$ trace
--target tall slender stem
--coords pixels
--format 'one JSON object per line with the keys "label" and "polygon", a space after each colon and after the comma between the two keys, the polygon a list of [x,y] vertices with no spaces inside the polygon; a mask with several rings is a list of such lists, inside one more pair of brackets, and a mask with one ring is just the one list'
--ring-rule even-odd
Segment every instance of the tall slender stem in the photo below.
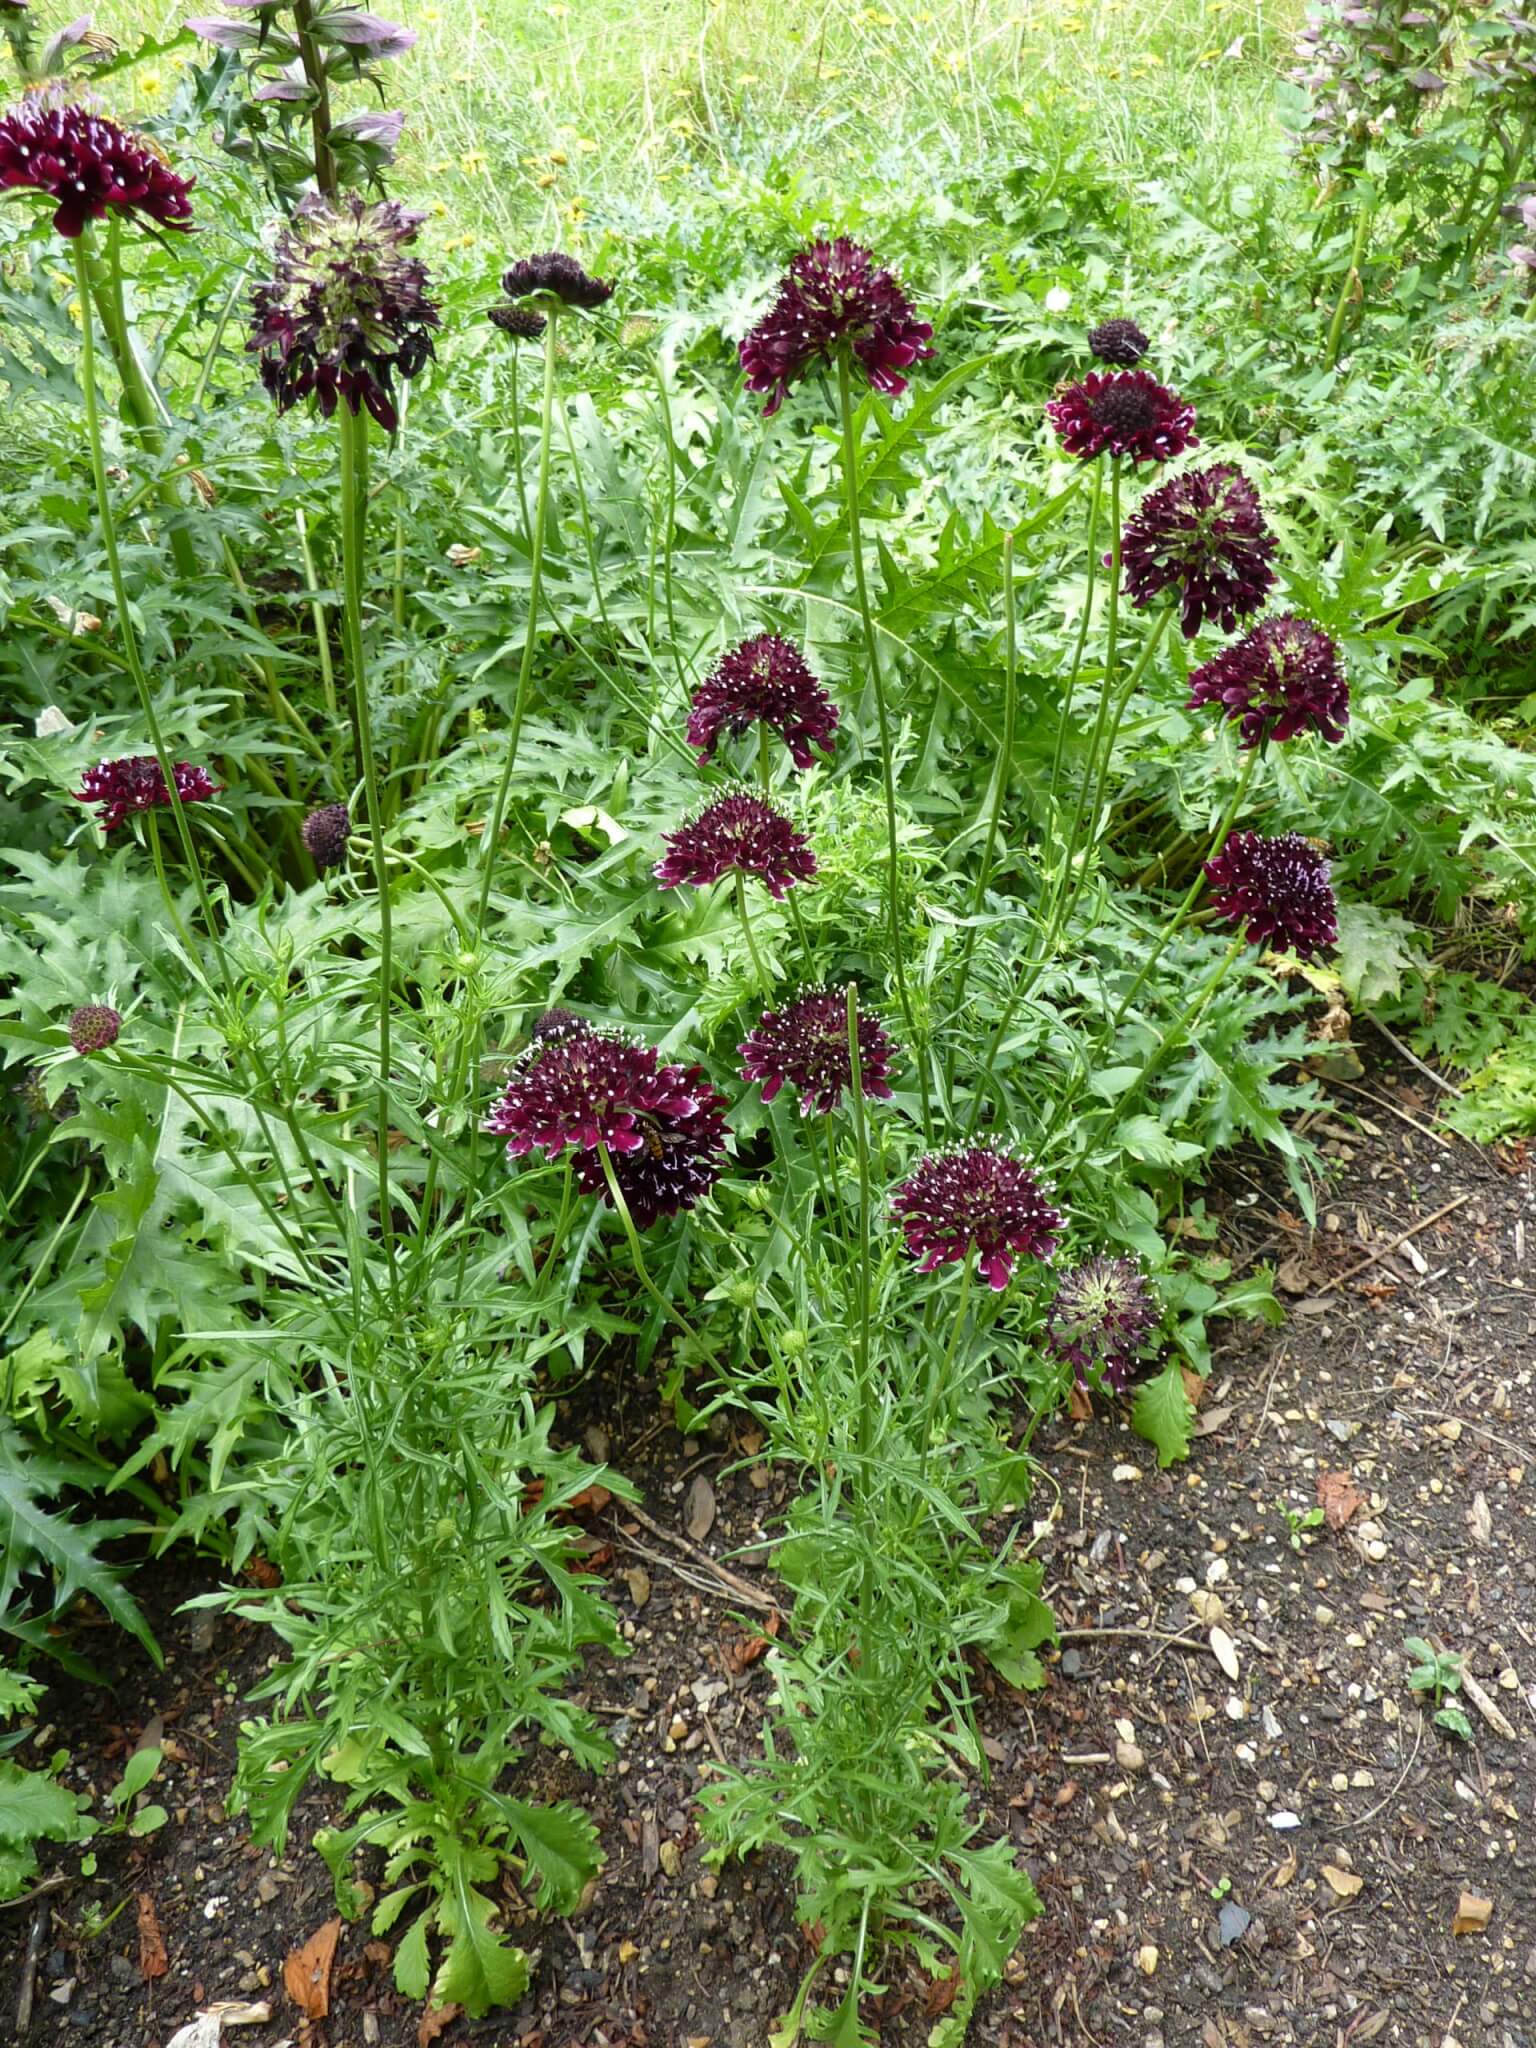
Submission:
{"label": "tall slender stem", "polygon": [[617,1177],[608,1146],[600,1142],[598,1149],[611,1200],[624,1228],[636,1274],[642,1286],[663,1312],[691,1342],[698,1343],[694,1328],[659,1289],[650,1275],[633,1218]]}
{"label": "tall slender stem", "polygon": [[768,977],[757,946],[747,901],[745,875],[738,869],[735,878],[735,893],[739,917],[756,978],[759,991],[766,996],[772,985]]}
{"label": "tall slender stem", "polygon": [[1328,331],[1324,359],[1324,369],[1333,369],[1338,359],[1344,321],[1351,290],[1359,284],[1359,272],[1375,211],[1375,198],[1360,197],[1349,262],[1334,308]]}
{"label": "tall slender stem", "polygon": [[[1088,751],[1055,884],[1057,905],[1061,904],[1071,889],[1072,869],[1085,816],[1088,788],[1093,784],[1114,687],[1114,679],[1118,653],[1121,537],[1121,458],[1112,455],[1110,465],[1111,528],[1110,573],[1106,626],[1106,651],[1097,709]],[[1058,911],[1051,924],[1051,940],[1059,933],[1063,920]],[[1042,950],[1042,956],[1049,952],[1049,942]]]}
{"label": "tall slender stem", "polygon": [[331,120],[328,79],[324,54],[313,36],[313,0],[294,0],[295,26],[301,61],[314,101],[310,116],[314,154],[314,168],[317,187],[325,198],[334,200],[338,190],[338,174],[330,142]]}
{"label": "tall slender stem", "polygon": [[341,431],[341,511],[345,622],[352,702],[362,759],[362,775],[380,929],[378,972],[378,1058],[376,1096],[376,1141],[380,1236],[392,1294],[396,1285],[389,1161],[393,952],[392,915],[377,758],[372,733],[362,613],[369,469],[368,416],[343,403],[338,412]]}
{"label": "tall slender stem", "polygon": [[859,1237],[856,1276],[857,1349],[859,1378],[858,1447],[862,1457],[870,1451],[872,1432],[870,1369],[871,1281],[870,1243],[871,1179],[858,1030],[857,986],[852,981],[846,988],[847,1029],[851,1069],[850,1099],[859,1177]]}
{"label": "tall slender stem", "polygon": [[918,1073],[924,1134],[931,1137],[932,1123],[925,1052],[919,1042],[906,973],[901,919],[899,849],[892,735],[877,634],[869,598],[863,550],[859,498],[859,468],[850,369],[845,352],[838,356],[838,380],[842,436],[841,455],[855,586],[877,709],[888,846],[888,911],[890,939],[897,993]]}
{"label": "tall slender stem", "polygon": [[1055,811],[1065,744],[1087,637],[1091,624],[1098,572],[1098,535],[1103,479],[1103,464],[1095,461],[1087,525],[1087,561],[1085,594],[1065,690],[1057,724],[1045,809],[1045,824],[1053,838],[1055,831]]}

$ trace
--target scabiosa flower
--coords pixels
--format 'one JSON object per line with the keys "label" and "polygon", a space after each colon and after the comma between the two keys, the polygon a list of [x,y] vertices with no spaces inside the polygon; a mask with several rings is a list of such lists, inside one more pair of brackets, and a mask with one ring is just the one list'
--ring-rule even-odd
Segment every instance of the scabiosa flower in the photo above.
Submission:
{"label": "scabiosa flower", "polygon": [[546,316],[531,309],[513,305],[501,305],[490,309],[487,316],[495,326],[514,340],[537,340],[541,338],[548,324]]}
{"label": "scabiosa flower", "polygon": [[[104,831],[113,831],[130,815],[171,805],[171,796],[158,759],[153,754],[103,761],[84,773],[81,790],[72,793],[78,802],[99,805],[99,818]],[[207,770],[189,763],[173,764],[176,793],[184,805],[209,800],[223,788],[213,782]]]}
{"label": "scabiosa flower", "polygon": [[84,106],[63,101],[47,92],[31,94],[0,117],[0,190],[35,189],[57,202],[52,225],[62,237],[77,239],[89,221],[104,219],[110,210],[127,217],[139,212],[166,228],[186,230],[193,224],[190,192],[195,180],[179,176],[152,144]]}
{"label": "scabiosa flower", "polygon": [[1305,731],[1316,731],[1327,743],[1341,742],[1349,716],[1349,689],[1334,642],[1320,627],[1296,614],[1284,614],[1266,620],[1192,673],[1189,708],[1219,704],[1229,719],[1241,721],[1241,744],[1249,748],[1292,738]]}
{"label": "scabiosa flower", "polygon": [[102,1004],[90,1004],[75,1008],[68,1021],[68,1035],[75,1052],[86,1057],[114,1045],[120,1033],[123,1018],[115,1008]]}
{"label": "scabiosa flower", "polygon": [[[846,996],[843,990],[805,989],[781,1010],[765,1011],[756,1029],[740,1045],[745,1080],[762,1082],[762,1101],[771,1103],[787,1081],[800,1091],[802,1113],[829,1113],[838,1106],[844,1090],[853,1088]],[[878,1018],[859,1011],[856,1021],[863,1095],[886,1100],[893,1094],[887,1079],[896,1049]]]}
{"label": "scabiosa flower", "polygon": [[661,1064],[656,1050],[585,1026],[564,1012],[555,1031],[536,1036],[483,1128],[506,1138],[509,1160],[537,1147],[551,1157],[574,1147],[576,1180],[584,1192],[611,1196],[598,1147],[607,1147],[627,1207],[638,1227],[647,1229],[659,1216],[694,1206],[713,1186],[723,1164],[726,1100],[705,1081],[699,1068]]}
{"label": "scabiosa flower", "polygon": [[1160,462],[1169,460],[1200,444],[1194,433],[1195,409],[1143,369],[1129,369],[1106,373],[1094,371],[1062,390],[1044,409],[1068,453],[1088,461],[1106,453],[1129,457],[1135,462]]}
{"label": "scabiosa flower", "polygon": [[1125,590],[1139,610],[1163,592],[1174,588],[1181,594],[1181,626],[1185,637],[1193,637],[1205,620],[1215,620],[1231,632],[1238,618],[1256,612],[1277,579],[1270,564],[1278,546],[1264,519],[1257,492],[1246,476],[1229,464],[1216,464],[1205,470],[1188,472],[1149,492],[1125,527],[1122,542]]}
{"label": "scabiosa flower", "polygon": [[690,822],[664,837],[668,852],[652,871],[662,888],[708,885],[733,872],[759,878],[772,896],[782,900],[790,886],[813,879],[818,864],[806,838],[783,812],[766,800],[746,790],[733,791],[707,806]]}
{"label": "scabiosa flower", "polygon": [[433,355],[432,331],[440,322],[423,262],[405,253],[425,217],[392,201],[370,203],[350,192],[331,205],[315,198],[305,202],[276,243],[273,278],[255,288],[249,351],[259,356],[262,381],[282,412],[311,394],[330,418],[340,398],[356,415],[364,404],[388,432],[399,424],[391,377],[414,377]]}
{"label": "scabiosa flower", "polygon": [[537,1042],[546,1043],[589,1032],[592,1027],[565,1007],[555,1006],[543,1012],[530,1028],[530,1037]]}
{"label": "scabiosa flower", "polygon": [[749,639],[727,653],[694,694],[686,731],[689,744],[699,750],[702,762],[709,762],[722,731],[737,738],[758,722],[779,732],[797,769],[812,767],[812,744],[831,754],[840,713],[796,647],[777,635],[762,635]]}
{"label": "scabiosa flower", "polygon": [[317,869],[324,870],[340,865],[345,859],[352,828],[348,807],[343,803],[334,803],[314,809],[305,817],[301,830],[302,839]]}
{"label": "scabiosa flower", "polygon": [[1220,853],[1205,865],[1217,914],[1230,923],[1243,926],[1249,942],[1292,952],[1305,961],[1333,944],[1337,938],[1337,908],[1326,859],[1306,840],[1294,833],[1267,839],[1255,832],[1232,833]]}
{"label": "scabiosa flower", "polygon": [[1088,335],[1088,344],[1091,352],[1098,360],[1127,369],[1141,363],[1150,346],[1149,338],[1134,320],[1127,318],[1113,318],[1094,327]]}
{"label": "scabiosa flower", "polygon": [[842,236],[832,242],[819,241],[793,258],[771,308],[739,345],[739,355],[749,391],[770,394],[764,416],[775,414],[790,389],[817,361],[834,362],[840,350],[851,351],[873,389],[892,396],[906,389],[905,369],[931,354],[932,325],[919,320],[903,288],[888,269],[876,268],[871,251]]}
{"label": "scabiosa flower", "polygon": [[594,310],[612,297],[616,284],[590,276],[577,260],[561,252],[551,251],[516,261],[504,274],[501,287],[511,300],[538,294],[549,294],[573,309]]}
{"label": "scabiosa flower", "polygon": [[1065,1221],[1028,1167],[1005,1151],[979,1147],[925,1156],[912,1176],[897,1188],[891,1204],[905,1234],[907,1250],[926,1272],[976,1253],[979,1271],[995,1291],[1005,1288],[1011,1275],[1014,1257],[1048,1259]]}
{"label": "scabiosa flower", "polygon": [[1146,1276],[1136,1262],[1126,1257],[1097,1256],[1073,1268],[1061,1280],[1049,1314],[1048,1341],[1054,1351],[1073,1365],[1078,1384],[1087,1387],[1091,1373],[1117,1391],[1124,1387],[1132,1365],[1157,1320],[1156,1304]]}

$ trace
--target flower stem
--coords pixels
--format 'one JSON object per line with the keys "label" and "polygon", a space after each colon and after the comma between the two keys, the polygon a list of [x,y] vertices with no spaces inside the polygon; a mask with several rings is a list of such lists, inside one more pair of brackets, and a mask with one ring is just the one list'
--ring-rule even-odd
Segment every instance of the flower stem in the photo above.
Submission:
{"label": "flower stem", "polygon": [[862,1458],[871,1449],[872,1399],[870,1380],[871,1271],[870,1244],[871,1178],[858,1031],[857,986],[850,981],[846,990],[847,1027],[851,1069],[850,1098],[859,1176],[859,1241],[856,1273],[859,1395],[858,1447]]}
{"label": "flower stem", "polygon": [[741,925],[746,941],[760,993],[767,996],[772,985],[767,975],[757,947],[747,901],[745,875],[738,869],[735,876],[735,897]]}
{"label": "flower stem", "polygon": [[877,634],[870,604],[865,567],[859,501],[858,457],[850,371],[846,353],[838,354],[838,378],[841,424],[841,455],[856,592],[863,627],[878,718],[888,846],[888,908],[890,940],[897,993],[917,1069],[925,1136],[931,1136],[932,1123],[925,1054],[921,1048],[907,981],[902,934],[898,830],[892,736]]}
{"label": "flower stem", "polygon": [[380,951],[378,965],[378,1059],[376,1101],[376,1140],[380,1236],[392,1295],[396,1285],[389,1163],[393,947],[390,887],[384,841],[378,765],[372,734],[362,616],[362,597],[368,499],[368,416],[343,402],[338,413],[341,432],[341,517],[343,550],[344,612],[352,702],[362,758],[363,783],[380,924]]}
{"label": "flower stem", "polygon": [[599,1142],[598,1151],[612,1203],[621,1220],[628,1242],[637,1277],[644,1289],[668,1318],[694,1343],[700,1342],[692,1326],[659,1289],[649,1273],[635,1224],[617,1177],[608,1145]]}
{"label": "flower stem", "polygon": [[1092,616],[1099,564],[1098,555],[1098,531],[1102,498],[1103,464],[1095,461],[1087,525],[1087,570],[1084,600],[1055,737],[1045,810],[1045,823],[1053,837],[1056,823],[1055,814],[1065,742]]}
{"label": "flower stem", "polygon": [[[926,1482],[930,1464],[932,1436],[939,1402],[946,1386],[968,1312],[976,1254],[964,1259],[957,1310],[941,1363],[934,1369],[931,1353],[920,1438],[920,1476]],[[923,1512],[921,1495],[917,1504],[918,1515]]]}
{"label": "flower stem", "polygon": [[1051,919],[1046,943],[1040,948],[1043,962],[1065,923],[1064,901],[1071,892],[1072,869],[1084,823],[1089,788],[1094,782],[1112,698],[1118,653],[1121,532],[1121,469],[1119,456],[1110,457],[1111,537],[1110,580],[1106,626],[1106,652],[1097,708],[1087,756],[1079,786],[1055,884],[1057,908]]}
{"label": "flower stem", "polygon": [[1360,286],[1359,269],[1375,214],[1375,198],[1362,197],[1359,201],[1354,234],[1348,267],[1333,312],[1327,336],[1324,360],[1324,369],[1332,369],[1336,364],[1340,350],[1343,325],[1352,288]]}

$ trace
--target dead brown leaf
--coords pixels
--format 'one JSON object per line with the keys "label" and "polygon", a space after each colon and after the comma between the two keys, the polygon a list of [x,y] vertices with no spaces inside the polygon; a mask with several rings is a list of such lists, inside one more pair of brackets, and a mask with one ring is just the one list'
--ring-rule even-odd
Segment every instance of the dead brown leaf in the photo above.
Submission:
{"label": "dead brown leaf", "polygon": [[1208,1390],[1208,1384],[1205,1378],[1185,1367],[1181,1366],[1180,1371],[1186,1394],[1193,1408],[1199,1408]]}
{"label": "dead brown leaf", "polygon": [[308,2019],[322,2019],[328,2017],[331,1973],[342,1924],[338,1917],[326,1923],[303,1945],[288,1956],[284,1964],[284,1984],[288,1994]]}
{"label": "dead brown leaf", "polygon": [[688,1489],[685,1501],[685,1526],[687,1534],[696,1542],[707,1536],[716,1519],[716,1503],[714,1490],[708,1476],[701,1472],[695,1476]]}
{"label": "dead brown leaf", "polygon": [[1087,1421],[1092,1419],[1093,1413],[1092,1399],[1086,1389],[1074,1383],[1069,1394],[1068,1410],[1070,1419],[1074,1421]]}
{"label": "dead brown leaf", "polygon": [[607,1507],[612,1499],[611,1490],[600,1484],[594,1483],[573,1494],[565,1505],[568,1512],[598,1512]]}
{"label": "dead brown leaf", "polygon": [[1322,1868],[1322,1874],[1332,1891],[1341,1899],[1347,1900],[1356,1896],[1363,1889],[1364,1879],[1356,1873],[1345,1870],[1333,1864],[1325,1864]]}
{"label": "dead brown leaf", "polygon": [[420,2019],[417,2030],[418,2048],[430,2048],[447,2027],[460,2016],[462,2009],[458,2004],[451,2003],[441,2007],[428,2006]]}
{"label": "dead brown leaf", "polygon": [[1334,1531],[1341,1531],[1366,1502],[1367,1496],[1357,1488],[1349,1471],[1325,1470],[1319,1474],[1317,1485],[1318,1504],[1322,1506],[1327,1526]]}
{"label": "dead brown leaf", "polygon": [[141,1975],[147,1982],[164,1976],[169,1971],[169,1959],[152,1897],[148,1892],[139,1892],[136,1899],[137,1926],[139,1943],[139,1966]]}
{"label": "dead brown leaf", "polygon": [[1462,1891],[1453,1920],[1452,1933],[1458,1936],[1483,1932],[1488,1927],[1493,1909],[1493,1901],[1474,1894]]}
{"label": "dead brown leaf", "polygon": [[958,1994],[961,1984],[960,1972],[957,1968],[947,1976],[930,1982],[925,1993],[925,2013],[928,2018],[935,2019],[950,2011]]}

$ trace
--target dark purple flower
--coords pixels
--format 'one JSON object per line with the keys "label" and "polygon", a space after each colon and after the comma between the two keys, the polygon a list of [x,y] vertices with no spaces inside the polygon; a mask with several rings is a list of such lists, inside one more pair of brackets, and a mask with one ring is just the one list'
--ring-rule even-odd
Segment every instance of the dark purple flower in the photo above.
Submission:
{"label": "dark purple flower", "polygon": [[1096,359],[1127,369],[1140,363],[1150,347],[1149,338],[1134,320],[1126,318],[1113,318],[1092,329],[1088,336],[1089,349]]}
{"label": "dark purple flower", "polygon": [[776,730],[787,746],[795,766],[803,770],[812,767],[812,744],[831,755],[840,712],[796,647],[776,634],[753,637],[728,652],[695,693],[687,726],[687,740],[708,763],[722,732],[738,738],[757,722]]}
{"label": "dark purple flower", "polygon": [[59,101],[50,93],[32,93],[0,117],[0,190],[36,189],[57,203],[52,225],[64,238],[77,238],[90,221],[104,219],[110,210],[128,217],[138,212],[167,228],[185,230],[193,225],[190,193],[195,180],[179,176],[151,143],[80,105]]}
{"label": "dark purple flower", "polygon": [[1307,960],[1337,942],[1337,908],[1326,859],[1309,842],[1293,832],[1269,839],[1255,832],[1232,833],[1219,854],[1205,865],[1217,914],[1230,923],[1243,926],[1249,942],[1293,953]]}
{"label": "dark purple flower", "polygon": [[[84,772],[81,790],[72,793],[79,802],[100,806],[100,821],[104,831],[114,831],[129,815],[169,806],[172,799],[158,760],[153,754],[104,761]],[[173,769],[177,794],[184,805],[209,800],[220,792],[222,785],[215,785],[206,770],[188,763],[175,763]]]}
{"label": "dark purple flower", "polygon": [[919,1259],[922,1272],[977,1254],[978,1269],[995,1291],[1007,1286],[1015,1256],[1048,1259],[1065,1222],[1027,1166],[1006,1152],[987,1148],[971,1148],[925,1156],[912,1176],[897,1188],[891,1203],[903,1229],[909,1254]]}
{"label": "dark purple flower", "polygon": [[331,205],[315,198],[305,202],[277,242],[271,279],[255,288],[249,350],[259,356],[262,381],[282,412],[312,394],[328,418],[340,399],[356,414],[364,403],[387,432],[399,424],[391,377],[414,377],[433,355],[432,331],[440,322],[424,263],[404,252],[415,239],[424,217],[390,201],[371,203],[350,192]]}
{"label": "dark purple flower", "polygon": [[713,1186],[723,1165],[726,1099],[708,1084],[699,1068],[661,1064],[654,1049],[590,1029],[564,1012],[556,1032],[536,1036],[483,1128],[506,1138],[509,1160],[537,1147],[551,1157],[574,1147],[576,1180],[584,1192],[611,1196],[598,1147],[606,1147],[627,1207],[638,1227],[647,1229],[659,1216],[694,1206]]}
{"label": "dark purple flower", "polygon": [[1241,743],[1248,748],[1288,740],[1305,731],[1316,731],[1327,743],[1341,742],[1349,717],[1349,690],[1334,641],[1318,626],[1292,613],[1267,619],[1192,673],[1189,708],[1219,704],[1229,719],[1241,721]]}
{"label": "dark purple flower", "polygon": [[1164,462],[1197,445],[1194,408],[1141,368],[1106,373],[1094,371],[1064,389],[1046,405],[1046,413],[1068,453],[1087,461],[1106,453],[1129,457],[1136,462]]}
{"label": "dark purple flower", "polygon": [[531,309],[513,305],[500,305],[490,309],[487,316],[496,327],[513,339],[536,340],[541,338],[548,324],[546,316]]}
{"label": "dark purple flower", "polygon": [[888,269],[876,268],[871,252],[843,236],[831,242],[819,241],[793,258],[771,308],[740,344],[739,355],[749,391],[770,394],[764,415],[776,413],[790,389],[818,361],[833,363],[842,350],[852,352],[874,390],[895,396],[906,389],[905,371],[918,359],[930,356],[931,324],[919,320],[902,287]]}
{"label": "dark purple flower", "polygon": [[101,1051],[116,1043],[123,1019],[116,1009],[108,1005],[92,1004],[79,1007],[70,1015],[67,1028],[71,1044],[78,1055],[87,1056]]}
{"label": "dark purple flower", "polygon": [[1073,1365],[1078,1384],[1087,1387],[1092,1374],[1117,1391],[1124,1387],[1132,1365],[1157,1320],[1157,1306],[1143,1270],[1131,1258],[1097,1256],[1073,1268],[1061,1280],[1049,1314],[1048,1341],[1054,1351]]}
{"label": "dark purple flower", "polygon": [[1139,610],[1170,588],[1181,592],[1181,631],[1192,638],[1205,620],[1215,620],[1230,632],[1238,619],[1259,609],[1276,580],[1271,563],[1278,546],[1264,519],[1257,492],[1251,482],[1232,465],[1220,464],[1171,479],[1147,494],[1123,530],[1122,549],[1126,592]]}
{"label": "dark purple flower", "polygon": [[[814,988],[803,991],[781,1010],[764,1012],[757,1028],[740,1045],[745,1080],[762,1082],[762,1101],[771,1103],[787,1081],[800,1091],[802,1112],[831,1113],[852,1083],[846,995],[842,990]],[[860,1011],[856,1018],[863,1095],[888,1100],[892,1092],[887,1079],[896,1049],[878,1018]]]}
{"label": "dark purple flower", "polygon": [[316,808],[307,815],[302,826],[302,839],[317,869],[324,870],[340,865],[345,859],[352,828],[348,806],[342,802]]}
{"label": "dark purple flower", "polygon": [[530,1037],[541,1044],[591,1032],[591,1027],[569,1010],[558,1005],[543,1012],[530,1029]]}
{"label": "dark purple flower", "polygon": [[681,885],[706,886],[733,872],[758,877],[774,898],[782,899],[790,886],[814,878],[818,865],[806,838],[783,812],[761,797],[741,789],[712,802],[691,821],[664,837],[668,852],[652,871],[664,889]]}
{"label": "dark purple flower", "polygon": [[516,261],[504,274],[501,286],[509,298],[516,299],[536,294],[546,294],[562,301],[566,306],[584,310],[595,310],[613,296],[615,284],[589,275],[577,260],[561,252],[552,251]]}

